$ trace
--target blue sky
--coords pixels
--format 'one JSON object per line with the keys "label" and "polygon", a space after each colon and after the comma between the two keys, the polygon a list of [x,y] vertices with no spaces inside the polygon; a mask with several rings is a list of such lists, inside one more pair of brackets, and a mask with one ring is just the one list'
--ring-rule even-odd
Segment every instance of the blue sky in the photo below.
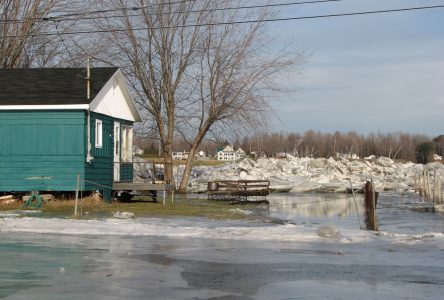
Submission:
{"label": "blue sky", "polygon": [[[326,132],[333,132],[337,130],[342,132],[355,131],[365,134],[372,132],[400,132],[426,134],[432,136],[444,133],[444,8],[429,10],[321,19],[279,22],[271,24],[269,29],[273,34],[279,32],[278,43],[300,47],[312,53],[301,73],[295,72],[286,77],[286,83],[293,92],[272,97],[272,104],[279,119],[274,126],[274,131],[295,132],[302,133],[310,129]],[[283,10],[283,17],[313,15],[434,5],[444,5],[444,0],[345,0],[340,2],[324,4],[299,5]]]}

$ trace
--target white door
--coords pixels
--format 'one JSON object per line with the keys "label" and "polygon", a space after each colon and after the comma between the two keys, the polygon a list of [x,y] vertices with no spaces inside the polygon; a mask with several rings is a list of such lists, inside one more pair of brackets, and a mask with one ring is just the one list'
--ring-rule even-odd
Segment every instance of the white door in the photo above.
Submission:
{"label": "white door", "polygon": [[121,151],[120,136],[120,123],[118,122],[114,122],[114,172],[114,181],[119,183],[120,179],[120,155]]}

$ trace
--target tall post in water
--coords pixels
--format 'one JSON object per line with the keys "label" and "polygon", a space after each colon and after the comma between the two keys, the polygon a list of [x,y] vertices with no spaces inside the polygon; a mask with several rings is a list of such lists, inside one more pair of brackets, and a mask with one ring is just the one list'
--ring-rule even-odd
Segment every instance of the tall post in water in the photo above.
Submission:
{"label": "tall post in water", "polygon": [[433,202],[436,203],[438,197],[437,192],[438,192],[437,183],[437,174],[435,169],[433,175]]}
{"label": "tall post in water", "polygon": [[437,174],[436,177],[437,177],[436,180],[437,196],[435,203],[440,204],[442,203],[442,185],[441,178],[439,174]]}
{"label": "tall post in water", "polygon": [[428,202],[431,202],[431,197],[430,180],[430,176],[429,172],[426,171],[425,175],[426,177],[426,193],[427,197],[426,197]]}
{"label": "tall post in water", "polygon": [[421,199],[423,196],[423,178],[421,173],[419,174],[418,175],[418,185],[419,195]]}
{"label": "tall post in water", "polygon": [[428,172],[424,171],[423,170],[424,182],[424,196],[426,201],[429,202],[429,196],[430,198],[429,189],[429,181]]}
{"label": "tall post in water", "polygon": [[439,204],[443,203],[442,202],[442,186],[441,179],[440,175],[436,175],[438,176],[437,182],[438,194],[438,199],[437,199]]}
{"label": "tall post in water", "polygon": [[418,186],[418,177],[416,173],[414,176],[414,189],[415,193],[419,191]]}
{"label": "tall post in water", "polygon": [[374,189],[373,182],[366,181],[365,188],[364,187],[365,193],[364,203],[365,205],[365,221],[367,229],[368,230],[378,230],[377,222],[376,217],[376,207],[378,195],[378,193],[376,193]]}

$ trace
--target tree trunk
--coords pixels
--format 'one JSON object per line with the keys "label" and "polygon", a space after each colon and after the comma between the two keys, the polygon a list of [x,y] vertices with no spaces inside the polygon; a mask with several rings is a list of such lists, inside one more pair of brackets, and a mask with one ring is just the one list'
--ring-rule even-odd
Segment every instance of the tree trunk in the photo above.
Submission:
{"label": "tree trunk", "polygon": [[185,167],[180,184],[178,191],[180,193],[184,193],[186,192],[186,188],[188,184],[190,175],[192,170],[192,164],[196,153],[198,148],[209,129],[211,125],[211,122],[206,122],[201,128],[197,134],[190,149],[188,158],[187,158]]}
{"label": "tree trunk", "polygon": [[167,135],[166,140],[163,144],[163,148],[164,168],[164,180],[168,183],[174,184],[173,164],[172,153],[172,149],[173,141],[172,136]]}
{"label": "tree trunk", "polygon": [[165,151],[163,156],[164,160],[164,180],[168,183],[174,184],[173,167],[172,153],[169,151]]}
{"label": "tree trunk", "polygon": [[185,168],[183,173],[178,191],[180,193],[184,193],[186,192],[186,188],[188,184],[192,169],[192,165],[196,151],[197,151],[197,147],[194,147],[194,144],[190,150],[189,155],[186,161]]}

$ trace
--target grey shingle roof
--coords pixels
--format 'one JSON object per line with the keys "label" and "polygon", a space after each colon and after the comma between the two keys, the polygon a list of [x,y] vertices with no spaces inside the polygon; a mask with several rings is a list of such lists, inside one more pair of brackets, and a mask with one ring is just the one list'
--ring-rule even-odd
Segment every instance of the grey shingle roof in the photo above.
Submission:
{"label": "grey shingle roof", "polygon": [[117,70],[117,68],[95,68],[91,69],[91,95],[90,100],[87,99],[86,88],[86,68],[58,68],[14,69],[0,70],[0,105],[52,105],[75,104],[89,104]]}

